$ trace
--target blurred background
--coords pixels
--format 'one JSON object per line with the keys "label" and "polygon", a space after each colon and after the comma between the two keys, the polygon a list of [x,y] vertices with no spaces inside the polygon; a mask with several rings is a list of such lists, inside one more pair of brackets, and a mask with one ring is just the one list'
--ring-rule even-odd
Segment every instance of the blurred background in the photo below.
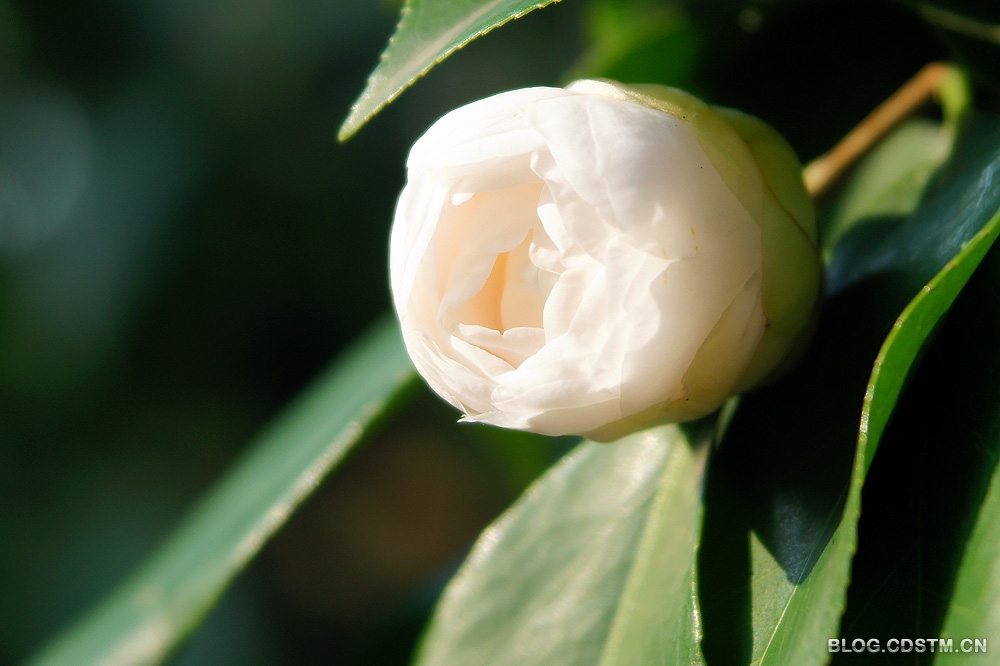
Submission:
{"label": "blurred background", "polygon": [[[409,145],[440,115],[461,103],[514,87],[561,84],[580,74],[679,85],[715,102],[755,113],[785,133],[804,161],[821,153],[926,62],[949,56],[944,43],[901,5],[879,2],[567,0],[514,22],[467,47],[438,67],[345,144],[336,143],[335,133],[393,30],[400,6],[386,0],[0,0],[0,666],[19,663],[104,594],[154,549],[242,450],[248,439],[389,305],[386,260],[388,231]],[[479,532],[572,443],[529,436],[499,437],[487,427],[456,426],[454,411],[419,388],[408,407],[331,477],[260,555],[171,664],[404,664],[442,586]]]}

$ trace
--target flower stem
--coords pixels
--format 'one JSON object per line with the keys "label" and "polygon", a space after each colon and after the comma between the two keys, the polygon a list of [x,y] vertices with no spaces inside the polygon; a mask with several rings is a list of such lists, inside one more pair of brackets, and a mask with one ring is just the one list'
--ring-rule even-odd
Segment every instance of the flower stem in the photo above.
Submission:
{"label": "flower stem", "polygon": [[855,161],[870,149],[894,127],[932,98],[939,89],[949,70],[949,66],[942,63],[930,63],[924,67],[911,79],[879,106],[849,133],[830,151],[810,162],[802,172],[807,190],[814,199],[825,193],[829,188]]}

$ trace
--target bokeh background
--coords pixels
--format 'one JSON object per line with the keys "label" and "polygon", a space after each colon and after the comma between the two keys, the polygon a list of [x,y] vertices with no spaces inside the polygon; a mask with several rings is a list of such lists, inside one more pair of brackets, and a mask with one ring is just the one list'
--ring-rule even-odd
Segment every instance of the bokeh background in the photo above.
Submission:
{"label": "bokeh background", "polygon": [[[804,161],[821,153],[925,63],[949,55],[945,44],[901,5],[877,2],[568,0],[535,12],[478,40],[438,67],[345,144],[336,143],[335,132],[393,30],[400,5],[381,0],[0,0],[0,666],[20,663],[142,561],[240,452],[249,438],[389,305],[386,260],[388,231],[408,147],[434,119],[459,104],[512,87],[563,84],[576,73],[681,85],[708,99],[757,114],[785,133]],[[569,442],[525,436],[513,442],[484,427],[455,425],[456,413],[418,387],[409,405],[323,486],[236,583],[172,664],[405,664],[439,591],[481,529],[564,451]]]}

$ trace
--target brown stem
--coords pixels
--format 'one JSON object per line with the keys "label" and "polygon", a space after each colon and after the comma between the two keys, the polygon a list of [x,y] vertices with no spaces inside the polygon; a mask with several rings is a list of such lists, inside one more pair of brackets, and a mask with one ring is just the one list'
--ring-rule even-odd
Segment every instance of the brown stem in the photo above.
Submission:
{"label": "brown stem", "polygon": [[941,63],[931,63],[922,68],[918,73],[877,108],[838,143],[832,150],[809,163],[804,170],[803,175],[807,190],[814,199],[820,196],[860,157],[900,122],[929,100],[940,85],[948,70],[948,66]]}

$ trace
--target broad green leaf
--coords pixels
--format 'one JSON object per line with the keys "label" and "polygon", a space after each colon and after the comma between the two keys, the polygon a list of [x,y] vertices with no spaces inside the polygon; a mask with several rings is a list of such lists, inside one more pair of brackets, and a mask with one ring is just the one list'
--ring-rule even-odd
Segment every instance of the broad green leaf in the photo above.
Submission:
{"label": "broad green leaf", "polygon": [[[703,477],[707,453],[715,431],[705,427],[714,425],[714,419],[708,419],[700,436],[695,435],[693,427],[687,430],[692,436],[688,442],[674,444],[675,451],[659,480],[659,488],[632,563],[600,661],[600,666],[642,666],[646,664],[702,664],[700,622],[696,599],[696,550],[700,533]],[[691,444],[700,447],[692,451]]]}
{"label": "broad green leaf", "polygon": [[654,663],[695,663],[699,662],[697,609],[693,606],[693,554],[697,543],[703,471],[715,424],[710,419],[685,430],[673,425],[633,435],[613,445],[583,443],[540,480],[480,538],[467,561],[446,590],[417,659],[418,665],[501,665],[600,664],[607,666]]}
{"label": "broad green leaf", "polygon": [[371,330],[287,410],[252,446],[245,457],[229,472],[147,564],[109,598],[30,662],[34,666],[140,665],[159,663],[196,623],[260,548],[381,415],[414,375],[394,321],[386,321]]}
{"label": "broad green leaf", "polygon": [[[789,377],[762,391],[745,396],[707,480],[704,537],[699,562],[705,655],[710,662],[809,665],[828,660],[826,639],[837,636],[856,544],[862,485],[883,430],[909,372],[929,336],[995,238],[1000,194],[989,175],[1000,169],[1000,123],[981,119],[967,132],[951,161],[937,175],[917,210],[910,217],[855,221],[833,250],[828,274],[829,296],[811,352]],[[867,210],[861,201],[854,209]]]}
{"label": "broad green leaf", "polygon": [[361,95],[352,107],[339,132],[339,140],[346,140],[383,107],[393,100],[408,86],[453,52],[474,39],[512,19],[518,18],[533,10],[550,4],[557,0],[407,0],[397,29]]}

